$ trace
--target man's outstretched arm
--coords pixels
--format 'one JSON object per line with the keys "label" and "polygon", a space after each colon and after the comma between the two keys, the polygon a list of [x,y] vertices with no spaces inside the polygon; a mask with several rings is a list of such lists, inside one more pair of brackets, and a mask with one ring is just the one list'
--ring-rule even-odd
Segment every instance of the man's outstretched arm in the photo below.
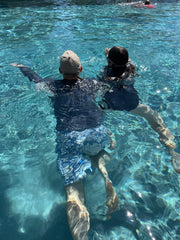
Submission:
{"label": "man's outstretched arm", "polygon": [[37,74],[30,69],[26,66],[21,64],[13,63],[11,63],[12,66],[17,67],[20,69],[24,76],[28,77],[30,81],[32,81],[36,83],[42,82],[43,80],[43,78],[42,78]]}

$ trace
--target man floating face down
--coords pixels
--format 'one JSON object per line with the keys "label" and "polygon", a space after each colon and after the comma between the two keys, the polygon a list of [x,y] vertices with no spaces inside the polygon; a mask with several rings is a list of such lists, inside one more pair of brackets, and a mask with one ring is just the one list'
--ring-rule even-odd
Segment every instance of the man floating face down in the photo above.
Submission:
{"label": "man floating face down", "polygon": [[58,155],[57,163],[58,169],[64,179],[67,199],[66,209],[69,226],[74,240],[88,240],[88,232],[90,227],[89,214],[85,205],[85,199],[83,185],[83,179],[86,177],[87,173],[92,171],[91,166],[91,161],[97,166],[105,179],[105,183],[107,195],[107,200],[106,204],[108,208],[108,214],[116,210],[118,206],[118,199],[105,167],[105,161],[109,160],[109,156],[104,149],[107,145],[113,148],[114,143],[111,139],[111,132],[103,126],[103,113],[95,103],[93,99],[94,94],[94,90],[97,86],[98,82],[94,80],[83,79],[79,76],[82,69],[79,57],[72,51],[68,50],[63,53],[61,57],[59,71],[63,76],[63,80],[56,80],[48,78],[44,79],[27,67],[16,63],[11,64],[20,69],[22,73],[32,81],[39,85],[43,84],[43,88],[48,90],[51,94],[50,98],[51,98],[57,123],[56,125],[57,141],[56,151]]}

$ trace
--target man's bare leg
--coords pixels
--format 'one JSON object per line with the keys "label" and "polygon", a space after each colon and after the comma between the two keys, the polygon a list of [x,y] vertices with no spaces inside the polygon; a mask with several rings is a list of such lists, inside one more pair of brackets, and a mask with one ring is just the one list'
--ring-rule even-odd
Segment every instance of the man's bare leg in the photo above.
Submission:
{"label": "man's bare leg", "polygon": [[107,199],[106,204],[108,208],[108,213],[106,214],[109,214],[117,209],[119,201],[116,193],[113,187],[111,180],[109,178],[107,170],[105,166],[106,162],[106,161],[110,161],[110,158],[107,152],[103,150],[94,158],[93,159],[93,163],[95,163],[100,171],[105,180],[105,185],[106,189]]}
{"label": "man's bare leg", "polygon": [[85,204],[84,192],[83,183],[84,182],[80,181],[66,186],[66,196],[67,200],[66,209],[69,227],[71,231],[74,240],[88,240],[88,233],[90,226],[89,214],[84,204]]}

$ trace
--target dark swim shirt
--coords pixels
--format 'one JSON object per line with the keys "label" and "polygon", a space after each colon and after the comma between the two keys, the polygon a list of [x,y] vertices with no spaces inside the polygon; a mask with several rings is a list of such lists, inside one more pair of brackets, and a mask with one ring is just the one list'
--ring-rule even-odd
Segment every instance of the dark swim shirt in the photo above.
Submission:
{"label": "dark swim shirt", "polygon": [[138,93],[134,87],[133,85],[134,83],[134,78],[130,76],[128,76],[129,74],[125,72],[124,73],[120,78],[114,77],[117,75],[113,72],[113,68],[105,67],[99,78],[99,80],[107,83],[110,85],[110,89],[104,94],[103,99],[99,104],[102,109],[108,109],[117,110],[124,111],[122,110],[130,111],[134,109],[138,106],[139,102],[139,98]]}
{"label": "dark swim shirt", "polygon": [[56,130],[65,132],[74,131],[82,131],[86,129],[93,128],[100,126],[103,121],[103,113],[98,107],[93,100],[93,93],[95,86],[96,88],[97,81],[89,80],[87,79],[63,80],[43,79],[35,73],[30,69],[26,67],[20,67],[20,69],[24,75],[28,77],[30,81],[32,81],[39,84],[43,83],[44,87],[49,90],[52,94],[51,99],[53,104],[55,116],[57,120]]}
{"label": "dark swim shirt", "polygon": [[139,98],[136,91],[133,87],[134,86],[124,86],[117,88],[118,87],[113,88],[104,95],[104,99],[100,106],[103,109],[108,109],[117,110],[124,111],[122,110],[130,111],[134,109],[138,106],[139,102]]}

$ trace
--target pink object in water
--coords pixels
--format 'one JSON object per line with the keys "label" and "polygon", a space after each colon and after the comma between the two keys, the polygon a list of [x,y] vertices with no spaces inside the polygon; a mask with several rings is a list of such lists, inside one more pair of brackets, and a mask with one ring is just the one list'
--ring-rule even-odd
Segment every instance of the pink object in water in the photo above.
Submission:
{"label": "pink object in water", "polygon": [[155,6],[153,5],[145,5],[142,7],[151,8],[155,8]]}

